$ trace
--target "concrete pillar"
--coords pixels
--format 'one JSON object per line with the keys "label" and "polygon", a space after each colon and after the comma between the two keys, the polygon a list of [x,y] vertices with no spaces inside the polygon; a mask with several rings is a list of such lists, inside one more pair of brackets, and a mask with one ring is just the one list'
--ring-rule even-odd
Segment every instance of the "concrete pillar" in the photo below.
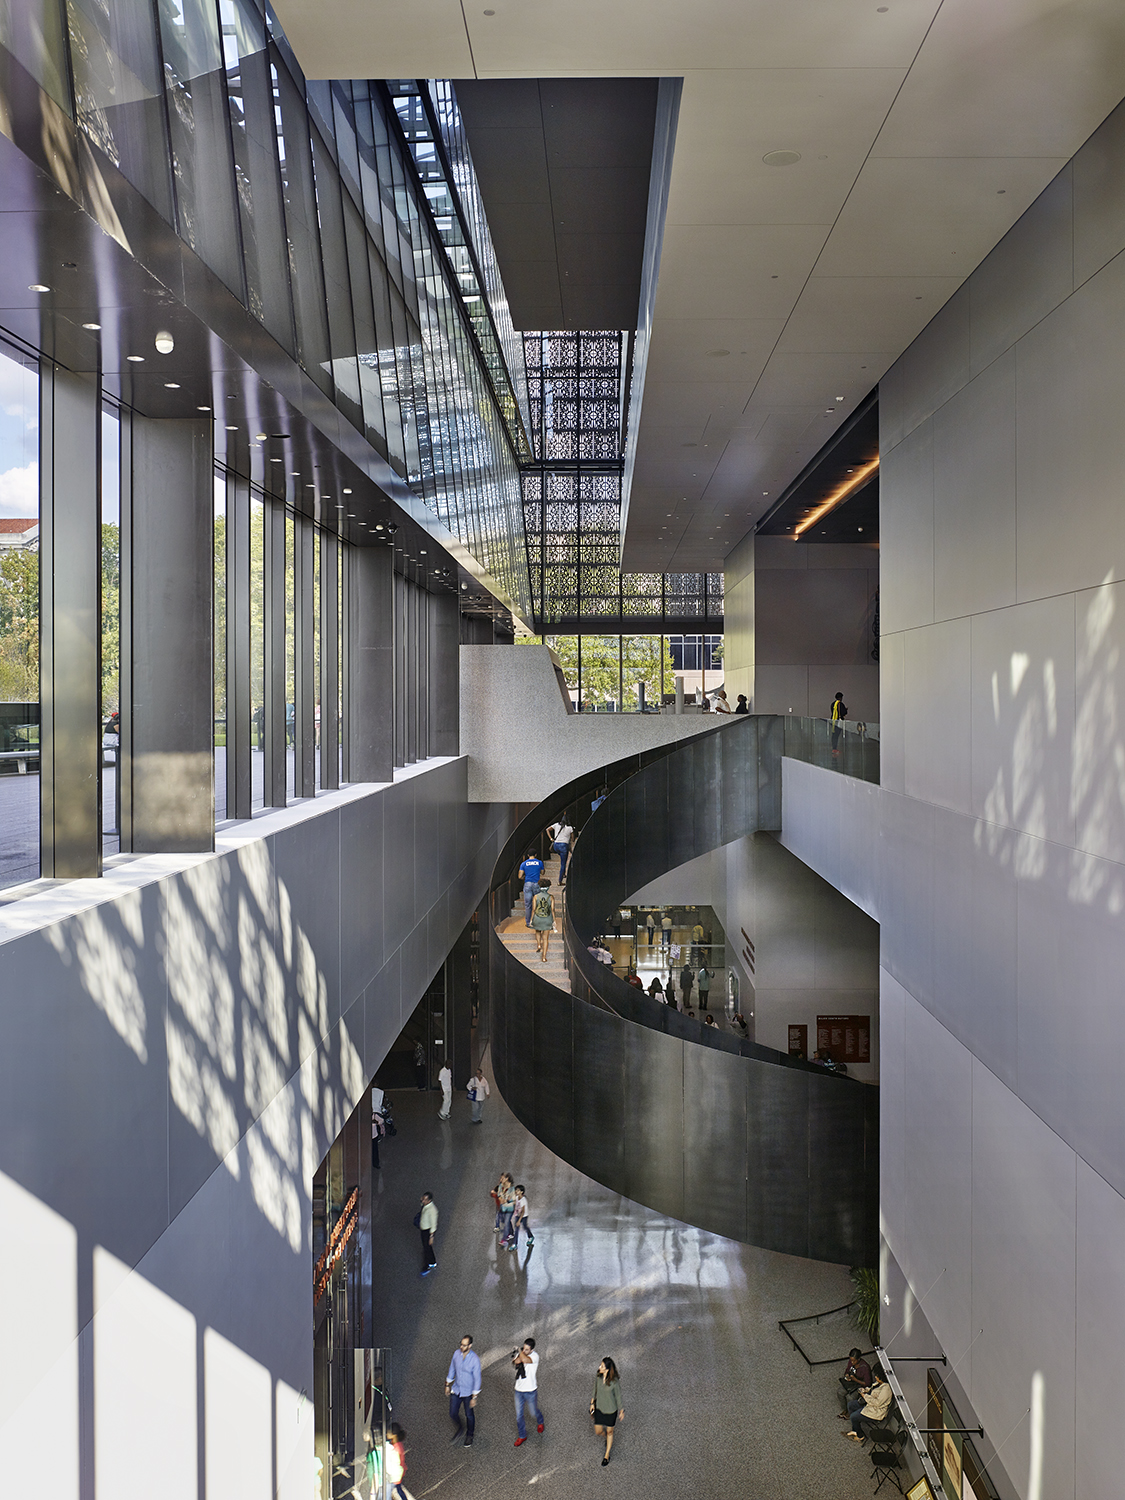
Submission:
{"label": "concrete pillar", "polygon": [[248,481],[228,473],[226,485],[226,816],[231,819],[248,819],[252,816],[250,668],[251,655],[250,556],[250,501]]}
{"label": "concrete pillar", "polygon": [[460,618],[458,601],[454,594],[431,594],[426,596],[428,615],[428,753],[437,756],[456,756],[459,752],[459,652]]}
{"label": "concrete pillar", "polygon": [[745,694],[750,705],[754,708],[755,676],[755,537],[752,531],[728,554],[724,566],[724,614],[723,661],[724,685],[732,709],[739,694]]}
{"label": "concrete pillar", "polygon": [[315,528],[309,517],[297,516],[295,520],[294,553],[294,668],[295,742],[294,797],[309,798],[315,796],[315,734],[313,553]]}
{"label": "concrete pillar", "polygon": [[283,505],[266,501],[264,523],[264,730],[263,805],[269,807],[285,807],[287,798],[285,587],[286,580],[285,513]]}
{"label": "concrete pillar", "polygon": [[321,748],[320,784],[323,789],[339,788],[340,780],[339,731],[338,716],[340,663],[339,652],[339,544],[335,536],[324,530],[318,533],[320,552],[320,681],[321,712],[320,735]]}
{"label": "concrete pillar", "polygon": [[101,734],[100,665],[101,388],[98,377],[74,375],[45,360],[40,365],[39,487],[40,497],[40,839],[42,876],[58,878],[92,877],[101,874],[100,789]]}
{"label": "concrete pillar", "polygon": [[122,847],[139,853],[210,851],[214,841],[213,673],[213,466],[211,426],[209,420],[151,420],[135,415],[128,419],[129,496],[122,542],[122,576],[128,575],[131,609],[121,628],[129,637],[129,672],[122,676],[122,721],[129,726],[122,759],[123,810]]}
{"label": "concrete pillar", "polygon": [[395,579],[392,547],[366,548],[348,548],[349,569],[348,662],[347,692],[348,710],[348,780],[352,782],[390,782],[393,778],[395,727],[395,661],[394,632]]}

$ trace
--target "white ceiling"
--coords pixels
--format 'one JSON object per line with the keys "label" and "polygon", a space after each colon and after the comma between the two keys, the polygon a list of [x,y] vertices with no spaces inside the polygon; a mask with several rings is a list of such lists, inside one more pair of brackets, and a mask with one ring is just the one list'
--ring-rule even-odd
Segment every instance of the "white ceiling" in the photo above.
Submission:
{"label": "white ceiling", "polygon": [[[630,570],[686,571],[715,567],[1125,94],[1125,4],[1116,0],[684,0],[410,0],[274,0],[286,33],[309,77],[410,77],[683,76],[684,82],[625,550]],[[778,149],[802,153],[795,166],[768,166],[761,158]]]}

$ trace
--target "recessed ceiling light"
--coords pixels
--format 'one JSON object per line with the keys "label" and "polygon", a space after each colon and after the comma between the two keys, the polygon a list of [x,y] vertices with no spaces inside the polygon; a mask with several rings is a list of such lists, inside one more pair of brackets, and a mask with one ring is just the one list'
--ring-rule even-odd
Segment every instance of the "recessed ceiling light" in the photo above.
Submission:
{"label": "recessed ceiling light", "polygon": [[206,405],[197,405],[197,410],[201,412],[211,412],[211,407]]}
{"label": "recessed ceiling light", "polygon": [[254,435],[257,442],[265,442],[267,439],[267,433],[258,433]]}
{"label": "recessed ceiling light", "polygon": [[420,555],[427,555],[427,549],[420,549]]}
{"label": "recessed ceiling light", "polygon": [[29,284],[28,290],[38,293],[46,293],[51,291],[51,289],[48,285],[39,283]]}
{"label": "recessed ceiling light", "polygon": [[101,327],[100,323],[94,322],[87,322],[82,324],[83,329],[90,331],[99,331]]}
{"label": "recessed ceiling light", "polygon": [[342,490],[342,494],[349,495],[353,492],[351,488],[345,488]]}
{"label": "recessed ceiling light", "polygon": [[235,425],[227,425],[226,430],[230,432],[237,432],[239,428]]}
{"label": "recessed ceiling light", "polygon": [[801,160],[801,152],[787,148],[766,153],[762,159],[764,164],[774,167],[785,167],[793,165]]}
{"label": "recessed ceiling light", "polygon": [[300,477],[299,471],[291,471],[291,477]]}
{"label": "recessed ceiling light", "polygon": [[181,387],[179,383],[171,382],[164,382],[165,388],[172,389],[180,389]]}
{"label": "recessed ceiling light", "polygon": [[315,489],[315,483],[307,483],[305,487],[311,489]]}
{"label": "recessed ceiling light", "polygon": [[274,457],[269,460],[273,463],[280,463],[284,461],[282,458]]}
{"label": "recessed ceiling light", "polygon": [[154,342],[156,350],[163,355],[168,355],[173,352],[175,345],[173,335],[169,332],[165,330],[161,330],[155,336]]}
{"label": "recessed ceiling light", "polygon": [[382,523],[377,523],[374,529],[377,531],[383,531],[384,529]]}
{"label": "recessed ceiling light", "polygon": [[132,362],[137,363],[144,362],[144,356],[131,355],[126,357],[128,362]]}
{"label": "recessed ceiling light", "polygon": [[845,396],[839,395],[835,397],[836,402],[842,402],[845,400]]}
{"label": "recessed ceiling light", "polygon": [[355,517],[355,513],[347,513],[347,518],[352,519],[356,518]]}

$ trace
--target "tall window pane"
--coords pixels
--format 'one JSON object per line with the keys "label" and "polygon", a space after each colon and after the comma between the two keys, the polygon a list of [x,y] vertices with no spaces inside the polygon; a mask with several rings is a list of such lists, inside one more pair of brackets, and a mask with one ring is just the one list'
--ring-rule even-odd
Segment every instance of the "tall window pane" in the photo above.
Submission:
{"label": "tall window pane", "polygon": [[161,75],[152,7],[121,0],[66,0],[78,123],[139,191],[170,222],[173,217],[164,110],[164,81]]}
{"label": "tall window pane", "polygon": [[163,0],[159,7],[180,234],[204,261],[238,297],[244,296],[239,232],[235,210],[232,148],[226,109],[226,86],[217,16],[212,0]]}
{"label": "tall window pane", "polygon": [[105,411],[102,417],[101,623],[102,775],[102,857],[120,851],[120,826],[118,816],[120,800],[120,543],[119,420],[114,413]]}
{"label": "tall window pane", "polygon": [[264,564],[265,542],[265,506],[260,496],[251,491],[250,504],[250,690],[251,722],[251,810],[261,810],[264,798],[265,696],[264,650],[265,646],[265,587]]}
{"label": "tall window pane", "polygon": [[54,101],[70,112],[69,91],[66,84],[67,71],[64,40],[65,31],[60,0],[0,0],[0,43],[6,47]]}
{"label": "tall window pane", "polygon": [[296,720],[296,626],[295,595],[295,519],[292,513],[287,511],[285,517],[285,733],[286,755],[286,801],[295,800],[295,748],[297,727]]}
{"label": "tall window pane", "polygon": [[39,507],[38,484],[38,379],[36,369],[0,352],[0,887],[39,877]]}
{"label": "tall window pane", "polygon": [[215,817],[218,822],[226,818],[227,676],[227,639],[226,494],[227,482],[225,476],[216,473],[214,480],[213,547],[213,652],[215,795]]}

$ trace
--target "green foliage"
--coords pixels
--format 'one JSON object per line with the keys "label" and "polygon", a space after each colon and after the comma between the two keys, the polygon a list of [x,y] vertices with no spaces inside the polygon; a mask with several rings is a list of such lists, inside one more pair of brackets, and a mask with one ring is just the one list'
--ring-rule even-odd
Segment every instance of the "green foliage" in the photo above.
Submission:
{"label": "green foliage", "polygon": [[853,1267],[850,1272],[855,1294],[855,1305],[852,1314],[855,1324],[868,1338],[873,1348],[879,1343],[880,1297],[878,1273],[874,1269],[863,1267]]}
{"label": "green foliage", "polygon": [[576,690],[580,687],[584,704],[599,705],[611,699],[626,709],[636,708],[638,681],[645,681],[646,701],[649,705],[659,705],[661,691],[671,691],[674,671],[667,636],[572,636],[520,637],[521,643],[547,644],[558,656],[569,687]]}
{"label": "green foliage", "polygon": [[0,701],[36,702],[39,696],[39,551],[6,547],[0,555]]}
{"label": "green foliage", "polygon": [[101,543],[101,584],[102,604],[101,627],[101,679],[103,720],[120,708],[120,527],[113,523],[103,523]]}

